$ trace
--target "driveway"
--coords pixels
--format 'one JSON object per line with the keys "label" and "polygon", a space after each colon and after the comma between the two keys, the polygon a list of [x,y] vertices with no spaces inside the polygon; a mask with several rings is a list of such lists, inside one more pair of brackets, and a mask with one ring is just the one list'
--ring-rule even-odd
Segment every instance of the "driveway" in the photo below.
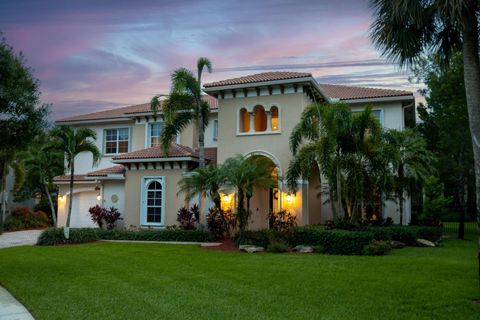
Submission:
{"label": "driveway", "polygon": [[0,235],[0,248],[4,248],[16,246],[35,245],[40,234],[44,230],[25,230],[27,231],[5,232]]}

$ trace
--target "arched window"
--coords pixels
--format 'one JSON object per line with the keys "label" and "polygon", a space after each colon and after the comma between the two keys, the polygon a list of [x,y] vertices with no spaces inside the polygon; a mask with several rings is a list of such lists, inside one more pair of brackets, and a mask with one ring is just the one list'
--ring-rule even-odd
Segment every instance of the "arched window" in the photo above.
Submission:
{"label": "arched window", "polygon": [[146,223],[162,223],[162,185],[158,180],[154,180],[148,184],[147,191],[147,207],[146,205],[147,212]]}
{"label": "arched window", "polygon": [[271,130],[274,131],[278,131],[279,129],[279,114],[278,109],[276,106],[272,106],[270,110],[271,118]]}
{"label": "arched window", "polygon": [[240,127],[239,125],[240,132],[249,132],[250,128],[250,116],[248,112],[245,108],[243,108],[240,110],[240,114],[239,118],[240,122]]}
{"label": "arched window", "polygon": [[255,118],[254,121],[254,128],[256,132],[266,131],[267,125],[267,116],[263,106],[259,105],[256,105],[254,109]]}

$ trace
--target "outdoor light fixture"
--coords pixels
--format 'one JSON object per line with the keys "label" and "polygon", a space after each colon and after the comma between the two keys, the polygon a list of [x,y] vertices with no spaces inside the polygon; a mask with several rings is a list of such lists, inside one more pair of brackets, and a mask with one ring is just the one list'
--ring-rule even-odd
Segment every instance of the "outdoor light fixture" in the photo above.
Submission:
{"label": "outdoor light fixture", "polygon": [[222,198],[222,199],[225,203],[229,203],[231,199],[231,195],[225,194]]}
{"label": "outdoor light fixture", "polygon": [[100,201],[102,197],[101,196],[100,192],[101,188],[98,186],[96,186],[94,190],[98,192],[96,193],[98,193],[96,198],[98,202],[99,201]]}
{"label": "outdoor light fixture", "polygon": [[293,203],[294,197],[292,194],[288,193],[286,196],[286,200],[287,204],[291,205]]}
{"label": "outdoor light fixture", "polygon": [[101,200],[101,195],[100,194],[98,195],[97,196],[96,198],[98,202],[99,201]]}

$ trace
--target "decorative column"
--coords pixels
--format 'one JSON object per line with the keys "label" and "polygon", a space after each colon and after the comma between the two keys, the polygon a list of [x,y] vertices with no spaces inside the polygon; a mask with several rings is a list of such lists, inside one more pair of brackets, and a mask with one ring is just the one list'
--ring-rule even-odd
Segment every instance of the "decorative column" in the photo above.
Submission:
{"label": "decorative column", "polygon": [[272,131],[271,120],[271,113],[270,111],[266,111],[267,120],[267,124],[266,131],[268,132]]}
{"label": "decorative column", "polygon": [[250,114],[250,123],[249,132],[254,132],[255,130],[255,113],[253,110]]}

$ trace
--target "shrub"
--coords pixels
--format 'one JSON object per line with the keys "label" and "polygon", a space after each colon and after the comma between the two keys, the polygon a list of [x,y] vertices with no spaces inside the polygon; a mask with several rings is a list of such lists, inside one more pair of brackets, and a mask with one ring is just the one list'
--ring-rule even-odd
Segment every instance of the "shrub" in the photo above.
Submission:
{"label": "shrub", "polygon": [[369,232],[361,231],[328,230],[323,230],[317,227],[308,226],[306,227],[302,227],[296,228],[290,243],[293,246],[302,244],[304,245],[319,246],[323,246],[323,253],[343,255],[361,255],[364,246],[369,244],[373,239],[373,234]]}
{"label": "shrub", "polygon": [[282,242],[276,242],[269,244],[267,248],[267,252],[276,253],[282,253],[289,252],[290,249],[288,245]]}
{"label": "shrub", "polygon": [[271,211],[269,214],[269,227],[272,229],[279,231],[289,231],[294,227],[297,225],[296,220],[296,216],[292,215],[289,211],[283,210],[279,212],[275,212]]}
{"label": "shrub", "polygon": [[115,226],[116,221],[121,220],[123,220],[119,211],[114,207],[110,207],[110,209],[104,211],[104,215],[103,219],[105,220],[107,227],[107,229],[113,229]]}
{"label": "shrub", "polygon": [[89,211],[92,221],[95,223],[101,228],[103,227],[103,223],[104,211],[106,210],[98,205],[97,205],[93,207],[90,207],[88,211]]}
{"label": "shrub", "polygon": [[216,239],[222,239],[227,237],[231,237],[236,227],[236,218],[231,210],[222,210],[215,207],[211,207],[207,216],[207,227],[210,232],[212,232]]}
{"label": "shrub", "polygon": [[97,229],[96,232],[99,238],[105,240],[128,240],[151,241],[173,241],[196,242],[206,242],[214,240],[214,238],[212,234],[208,232],[199,230],[192,230],[174,229],[166,230],[144,229],[136,231],[132,231],[123,229],[112,229],[114,230]]}
{"label": "shrub", "polygon": [[272,243],[277,242],[289,242],[289,236],[287,233],[283,233],[272,229],[262,229],[264,230],[250,231],[245,231],[242,239],[239,239],[239,235],[236,236],[236,241],[237,239],[238,244],[244,244],[253,245],[266,248]]}
{"label": "shrub", "polygon": [[27,229],[44,228],[50,225],[50,221],[46,213],[42,211],[38,211],[34,212],[26,207],[21,207],[13,210],[10,216],[5,219],[3,226],[6,231],[15,231]]}
{"label": "shrub", "polygon": [[434,242],[440,239],[442,235],[442,231],[441,228],[432,227],[424,226],[391,226],[389,227],[380,228],[378,227],[372,227],[367,230],[373,233],[376,240],[381,241],[389,241],[391,240],[403,242],[407,245],[416,246],[416,239],[422,238],[430,241]]}
{"label": "shrub", "polygon": [[384,241],[378,241],[374,240],[369,244],[363,247],[362,254],[365,255],[376,256],[380,255],[384,255],[389,252],[390,252],[392,248],[391,248],[390,244]]}
{"label": "shrub", "polygon": [[92,221],[97,224],[102,229],[104,221],[106,223],[107,229],[114,229],[116,221],[124,219],[121,217],[121,213],[113,206],[108,209],[103,208],[98,205],[89,208],[89,211]]}
{"label": "shrub", "polygon": [[180,224],[181,227],[185,230],[191,230],[196,229],[197,222],[199,218],[199,210],[198,206],[195,204],[189,208],[185,207],[180,208],[177,214],[177,220]]}
{"label": "shrub", "polygon": [[72,227],[69,232],[69,239],[66,239],[64,236],[63,228],[49,228],[44,230],[39,237],[37,244],[40,245],[60,245],[69,244],[84,243],[98,241],[99,239],[95,229],[91,228],[81,228],[77,229]]}

